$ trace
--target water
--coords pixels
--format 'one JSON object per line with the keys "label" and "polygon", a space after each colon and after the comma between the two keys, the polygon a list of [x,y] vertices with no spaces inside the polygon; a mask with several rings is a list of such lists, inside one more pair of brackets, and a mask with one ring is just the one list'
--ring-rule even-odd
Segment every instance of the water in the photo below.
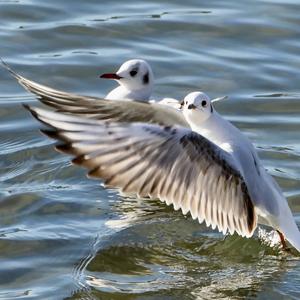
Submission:
{"label": "water", "polygon": [[[34,98],[21,88],[4,69],[0,68],[0,167],[1,193],[0,212],[0,299],[252,299],[300,299],[300,265],[299,256],[287,254],[261,241],[256,234],[255,238],[225,237],[193,221],[159,202],[123,198],[114,191],[106,190],[96,181],[86,179],[84,170],[71,165],[67,156],[54,152],[51,141],[38,133],[38,125],[21,106],[21,103],[37,104]],[[243,131],[255,145],[265,166],[278,181],[288,199],[298,225],[300,225],[300,143],[299,139],[300,109],[299,71],[300,67],[300,2],[295,0],[211,1],[201,4],[197,0],[178,1],[116,1],[0,0],[0,55],[19,72],[29,78],[63,90],[92,95],[105,95],[115,83],[99,79],[97,75],[114,70],[124,60],[139,57],[148,60],[153,67],[156,77],[155,97],[166,96],[180,98],[191,91],[202,89],[212,97],[228,95],[231,100],[217,104],[217,109]]]}

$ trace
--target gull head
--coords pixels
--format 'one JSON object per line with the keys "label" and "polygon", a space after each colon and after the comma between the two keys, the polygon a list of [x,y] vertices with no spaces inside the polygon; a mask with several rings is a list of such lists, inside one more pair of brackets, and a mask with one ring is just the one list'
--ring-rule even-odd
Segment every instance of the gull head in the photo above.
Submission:
{"label": "gull head", "polygon": [[201,92],[193,92],[189,94],[188,94],[181,103],[181,108],[185,117],[189,123],[197,123],[206,121],[213,113],[214,110],[210,98],[205,93]]}
{"label": "gull head", "polygon": [[153,88],[154,78],[152,70],[150,66],[146,61],[139,59],[132,59],[134,60],[129,60],[123,63],[116,73],[106,73],[100,76],[100,78],[112,79],[117,81],[120,85],[131,91],[144,90],[149,90],[150,95]]}

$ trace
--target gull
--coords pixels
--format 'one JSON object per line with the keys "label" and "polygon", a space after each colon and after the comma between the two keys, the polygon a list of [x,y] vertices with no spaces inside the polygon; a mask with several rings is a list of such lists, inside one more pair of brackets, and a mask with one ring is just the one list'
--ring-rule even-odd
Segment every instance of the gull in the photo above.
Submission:
{"label": "gull", "polygon": [[[151,67],[146,61],[137,59],[125,61],[116,73],[106,73],[101,75],[100,78],[115,79],[121,85],[110,92],[105,98],[81,95],[57,90],[28,79],[14,71],[9,65],[0,58],[1,63],[25,89],[36,95],[39,100],[44,104],[54,108],[60,112],[85,115],[85,117],[99,119],[107,118],[108,116],[113,117],[118,121],[134,121],[140,121],[153,122],[162,123],[171,125],[176,124],[188,126],[182,114],[177,111],[180,107],[180,103],[177,99],[171,98],[164,98],[160,101],[156,101],[152,99],[149,100],[153,87],[153,73]],[[227,98],[227,96],[213,99],[212,102],[219,101]],[[208,97],[204,92],[202,97]],[[148,84],[144,83],[149,79]],[[169,109],[174,108],[175,110]]]}
{"label": "gull", "polygon": [[134,100],[142,102],[148,102],[148,101],[152,103],[157,102],[160,104],[167,105],[176,108],[180,107],[180,104],[178,100],[173,98],[164,98],[158,101],[150,99],[153,89],[154,85],[154,77],[153,72],[151,67],[145,60],[139,59],[134,59],[126,61],[122,64],[116,73],[105,73],[100,76],[100,78],[116,80],[119,86],[108,93],[105,99],[114,100]]}
{"label": "gull", "polygon": [[111,79],[116,80],[119,86],[108,93],[105,99],[114,100],[132,100],[147,101],[149,100],[153,90],[154,78],[152,70],[149,64],[145,60],[139,59],[133,59],[127,61],[122,64],[116,73],[106,73],[101,75],[100,78]]}
{"label": "gull", "polygon": [[173,107],[178,107],[178,100],[173,98],[164,98],[158,101],[150,99],[154,85],[154,75],[151,67],[145,60],[137,59],[128,60],[121,65],[117,72],[113,73],[105,73],[99,76],[101,78],[115,80],[120,85],[111,91],[103,98],[78,95],[57,90],[44,85],[39,84],[20,75],[16,72],[0,57],[0,60],[2,64],[18,81],[24,87],[31,92],[36,93],[39,97],[39,94],[47,93],[48,96],[54,99],[57,97],[63,97],[75,101],[79,99],[97,100],[102,99],[122,101],[131,101],[133,100],[141,102],[160,102],[160,104],[169,105]]}
{"label": "gull", "polygon": [[[177,124],[186,127],[190,127],[179,109],[181,105],[178,100],[171,98],[165,98],[158,102],[154,101],[141,101],[137,98],[130,101],[124,101],[124,99],[115,100],[111,101],[105,98],[80,95],[57,90],[28,79],[22,76],[16,72],[0,58],[2,64],[25,89],[37,96],[39,101],[61,113],[84,116],[86,118],[101,120],[108,119],[121,122],[144,122],[171,125]],[[216,102],[227,98],[227,96],[220,97],[210,100],[207,94],[201,91],[201,97],[212,102]],[[107,73],[100,76],[107,78],[115,77],[113,73]],[[128,61],[121,66],[120,70],[124,69],[124,64],[128,68]],[[151,67],[146,63],[142,69],[145,70],[146,66],[149,66],[152,75]]]}
{"label": "gull", "polygon": [[[100,78],[116,80],[119,86],[108,93],[104,98],[110,100],[135,100],[143,102],[145,101],[149,101],[153,90],[154,82],[154,77],[151,66],[144,60],[140,59],[133,59],[127,61],[122,64],[116,73],[106,73],[99,76]],[[56,92],[76,101],[78,98],[83,98],[97,100],[97,97],[81,96],[56,90],[55,90],[47,86],[42,85],[28,79],[20,75],[16,72],[0,57],[1,64],[18,80],[18,82],[29,90],[32,88],[34,93],[35,89],[46,92]]]}
{"label": "gull", "polygon": [[192,218],[222,232],[232,234],[236,233],[244,237],[251,237],[258,223],[270,226],[277,230],[284,246],[286,239],[300,252],[300,234],[288,204],[275,180],[267,173],[250,141],[235,127],[218,113],[209,98],[203,99],[202,92],[194,92],[187,95],[182,102],[182,114],[190,128],[177,125],[161,125],[142,122],[121,122],[98,120],[50,111],[42,108],[27,107],[34,117],[48,127],[41,131],[50,137],[61,142],[56,146],[57,150],[75,157],[71,162],[89,169],[88,176],[102,179],[106,186],[120,189],[124,193],[135,194],[139,197],[148,197],[154,199],[159,199],[168,205],[172,204],[175,210],[181,210],[184,215],[190,212]]}

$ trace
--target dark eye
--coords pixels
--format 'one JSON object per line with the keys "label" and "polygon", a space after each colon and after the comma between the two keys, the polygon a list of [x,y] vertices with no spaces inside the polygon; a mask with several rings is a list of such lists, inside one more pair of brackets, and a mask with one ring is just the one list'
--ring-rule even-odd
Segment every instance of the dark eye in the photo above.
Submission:
{"label": "dark eye", "polygon": [[137,69],[134,69],[130,71],[130,76],[132,77],[136,76],[137,72],[138,73]]}
{"label": "dark eye", "polygon": [[205,100],[204,99],[201,103],[202,107],[206,107],[207,105],[207,101]]}

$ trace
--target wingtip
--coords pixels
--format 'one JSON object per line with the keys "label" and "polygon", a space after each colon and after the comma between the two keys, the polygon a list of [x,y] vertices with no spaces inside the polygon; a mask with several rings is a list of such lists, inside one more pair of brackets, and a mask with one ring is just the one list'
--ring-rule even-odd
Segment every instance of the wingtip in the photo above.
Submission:
{"label": "wingtip", "polygon": [[50,138],[55,139],[59,139],[59,135],[56,130],[52,129],[40,129],[40,132]]}
{"label": "wingtip", "polygon": [[8,64],[6,63],[2,57],[0,57],[0,61],[4,67],[9,68]]}
{"label": "wingtip", "polygon": [[55,146],[55,149],[59,152],[70,154],[73,154],[74,150],[74,149],[71,143],[68,143],[64,141],[61,142],[61,143]]}
{"label": "wingtip", "polygon": [[22,103],[22,105],[25,109],[30,111],[30,109],[31,109],[29,105],[25,103]]}
{"label": "wingtip", "polygon": [[0,57],[0,61],[3,67],[13,75],[13,77],[17,78],[15,79],[20,79],[20,75],[19,75],[8,65],[9,64],[5,62],[2,57]]}
{"label": "wingtip", "polygon": [[[100,177],[101,179],[101,168],[98,166],[94,168],[89,171],[87,175],[88,178],[98,178]],[[106,179],[105,182],[106,184]]]}
{"label": "wingtip", "polygon": [[226,95],[224,96],[212,99],[211,101],[212,103],[220,101],[227,100],[229,97]]}
{"label": "wingtip", "polygon": [[4,60],[3,61],[2,57],[0,57],[0,61],[4,66],[6,64]]}
{"label": "wingtip", "polygon": [[29,111],[32,116],[37,120],[49,128],[55,128],[52,126],[42,118],[42,116],[35,110],[38,108],[34,107],[33,107],[23,103],[24,104],[22,104],[25,109]]}
{"label": "wingtip", "polygon": [[83,155],[80,155],[76,157],[73,159],[72,158],[72,163],[76,165],[82,165],[85,160],[85,154],[81,154]]}
{"label": "wingtip", "polygon": [[34,108],[34,107],[29,106],[28,104],[22,103],[22,105],[25,109],[31,113],[33,117],[39,120],[39,117],[37,113]]}

